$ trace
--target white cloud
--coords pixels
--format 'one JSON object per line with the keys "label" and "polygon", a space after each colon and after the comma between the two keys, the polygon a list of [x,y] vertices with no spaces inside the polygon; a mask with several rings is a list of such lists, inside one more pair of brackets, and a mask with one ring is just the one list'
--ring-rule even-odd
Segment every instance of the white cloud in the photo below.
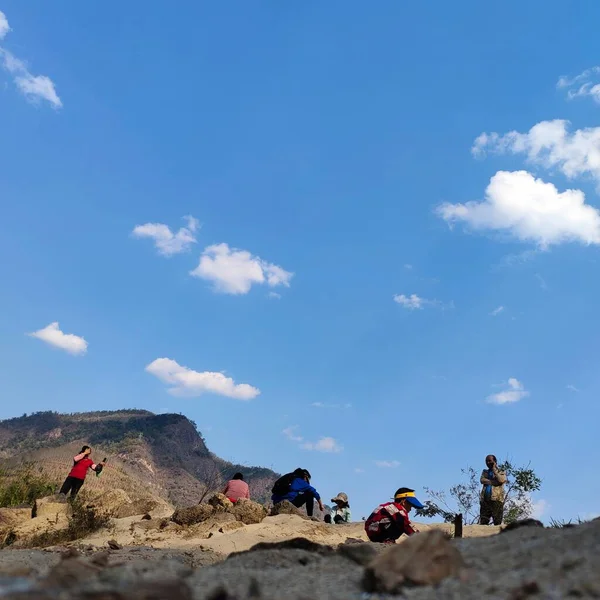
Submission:
{"label": "white cloud", "polygon": [[524,398],[530,396],[529,392],[525,390],[523,384],[515,378],[509,378],[507,388],[504,390],[495,394],[488,396],[486,400],[488,403],[501,405],[504,404],[517,402]]}
{"label": "white cloud", "polygon": [[583,244],[600,244],[600,212],[595,208],[585,204],[585,194],[579,190],[567,190],[561,193],[554,185],[535,178],[526,171],[509,172],[499,171],[491,179],[485,193],[485,199],[480,202],[473,201],[462,204],[445,203],[437,208],[438,215],[449,223],[462,222],[477,230],[491,230],[507,232],[519,240],[536,243],[542,248],[566,242],[579,242]]}
{"label": "white cloud", "polygon": [[278,300],[282,298],[281,294],[280,294],[276,292],[270,291],[267,295],[268,298]]}
{"label": "white cloud", "polygon": [[84,338],[73,334],[65,334],[60,330],[58,322],[53,322],[44,328],[32,333],[26,334],[41,340],[48,344],[74,355],[82,355],[86,353],[88,344]]}
{"label": "white cloud", "polygon": [[[17,58],[4,48],[0,47],[0,58],[4,69],[14,76],[14,80],[17,87],[27,99],[34,103],[44,100],[48,101],[54,108],[59,108],[63,106],[62,102],[57,93],[53,82],[50,78],[44,75],[35,75],[31,74],[25,62]],[[6,15],[0,10],[0,41],[11,31]]]}
{"label": "white cloud", "polygon": [[396,460],[375,460],[374,463],[377,467],[382,468],[396,468],[400,466],[400,462]]}
{"label": "white cloud", "polygon": [[291,441],[298,443],[302,449],[307,450],[329,453],[337,453],[342,451],[343,447],[332,437],[322,437],[316,442],[305,441],[304,437],[296,433],[297,426],[290,426],[282,430],[282,434]]}
{"label": "white cloud", "polygon": [[574,385],[570,384],[566,386],[566,390],[567,389],[571,391],[577,393],[581,391]]}
{"label": "white cloud", "polygon": [[260,394],[260,390],[248,384],[236,384],[232,378],[227,377],[223,374],[218,372],[198,372],[181,365],[169,358],[158,358],[146,366],[145,370],[167,384],[171,385],[168,391],[171,395],[183,397],[196,397],[206,393],[210,393],[245,401],[253,399]]}
{"label": "white cloud", "polygon": [[355,473],[360,474],[364,473],[366,471],[362,468],[355,468],[354,471]]}
{"label": "white cloud", "polygon": [[160,254],[167,257],[184,252],[188,251],[197,240],[195,234],[199,227],[199,221],[191,216],[186,216],[187,225],[174,233],[167,225],[159,223],[147,223],[143,225],[137,225],[132,232],[133,237],[140,238],[149,238],[154,240],[154,244]]}
{"label": "white cloud", "polygon": [[435,307],[444,310],[448,308],[454,308],[453,302],[445,305],[440,302],[441,301],[427,299],[420,297],[416,294],[407,295],[403,294],[398,294],[393,296],[393,300],[407,310],[419,310],[428,307]]}
{"label": "white cloud", "polygon": [[535,519],[541,520],[543,516],[547,515],[548,512],[551,506],[546,500],[542,499],[536,501],[532,501],[531,508],[532,506],[532,511],[531,516]]}
{"label": "white cloud", "polygon": [[600,185],[600,127],[580,129],[572,133],[567,130],[569,123],[565,119],[539,122],[526,133],[514,131],[501,135],[495,132],[488,134],[483,132],[475,141],[471,152],[476,156],[484,156],[487,151],[498,153],[524,154],[529,162],[550,169],[558,168],[568,179],[584,176],[592,176]]}
{"label": "white cloud", "polygon": [[594,66],[571,78],[566,76],[560,77],[557,83],[558,88],[567,89],[567,95],[568,99],[573,99],[579,97],[589,96],[598,103],[600,103],[600,66]]}
{"label": "white cloud", "polygon": [[0,40],[2,40],[11,29],[5,14],[1,11],[0,12]]}
{"label": "white cloud", "polygon": [[404,268],[408,270],[412,270],[413,269],[413,265],[406,263],[408,264],[404,264]]}
{"label": "white cloud", "polygon": [[297,426],[290,426],[282,430],[283,435],[285,435],[289,440],[297,442],[303,442],[304,438],[300,436],[295,433]]}
{"label": "white cloud", "polygon": [[334,438],[330,437],[322,437],[316,442],[305,442],[302,446],[303,449],[321,452],[330,453],[337,453],[341,452],[343,448]]}
{"label": "white cloud", "polygon": [[15,77],[15,82],[20,91],[29,99],[35,103],[40,99],[45,99],[56,108],[62,107],[62,102],[56,92],[54,84],[49,77],[43,75],[33,76],[30,72],[25,72],[21,75]]}
{"label": "white cloud", "polygon": [[490,315],[492,316],[496,316],[503,312],[505,310],[504,306],[498,306],[498,307],[491,311]]}
{"label": "white cloud", "polygon": [[192,276],[204,279],[212,282],[216,291],[229,294],[245,294],[249,292],[253,284],[266,284],[270,287],[282,286],[289,287],[293,274],[276,265],[267,262],[247,251],[231,248],[225,243],[208,246],[203,252],[198,267],[190,272]]}
{"label": "white cloud", "polygon": [[422,309],[425,301],[416,294],[412,294],[409,296],[402,294],[393,296],[395,302],[396,302],[405,308],[412,310],[418,309]]}

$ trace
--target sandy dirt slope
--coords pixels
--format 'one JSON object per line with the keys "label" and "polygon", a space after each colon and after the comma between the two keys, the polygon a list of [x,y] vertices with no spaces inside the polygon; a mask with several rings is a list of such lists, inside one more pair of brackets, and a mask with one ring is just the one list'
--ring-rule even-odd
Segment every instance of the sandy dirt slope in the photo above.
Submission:
{"label": "sandy dirt slope", "polygon": [[[261,523],[249,525],[234,523],[234,527],[230,529],[231,524],[215,522],[210,528],[198,528],[195,536],[193,527],[178,530],[170,526],[162,530],[157,528],[145,529],[146,525],[139,517],[115,520],[113,530],[108,534],[104,530],[85,539],[81,543],[100,547],[105,546],[107,539],[112,538],[124,546],[137,545],[151,546],[157,548],[172,548],[185,549],[201,547],[224,555],[249,549],[256,544],[263,542],[278,542],[300,537],[319,543],[333,546],[342,543],[351,538],[367,541],[364,529],[364,523],[360,522],[343,525],[330,525],[320,522],[310,521],[294,515],[279,515],[271,517],[266,517]],[[498,527],[468,526],[464,529],[464,537],[475,537],[488,536],[498,532]],[[435,528],[451,532],[453,527],[446,524],[432,525],[416,523],[417,529],[424,531]]]}

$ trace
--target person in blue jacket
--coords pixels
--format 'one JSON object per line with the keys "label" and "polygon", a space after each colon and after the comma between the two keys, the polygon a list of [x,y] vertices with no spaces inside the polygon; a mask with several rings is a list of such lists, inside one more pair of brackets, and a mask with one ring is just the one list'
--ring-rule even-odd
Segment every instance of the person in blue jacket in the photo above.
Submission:
{"label": "person in blue jacket", "polygon": [[273,504],[286,500],[290,501],[293,505],[299,508],[306,504],[306,512],[309,517],[313,516],[314,502],[316,500],[321,511],[325,510],[324,509],[320,496],[316,489],[310,485],[310,480],[311,476],[308,470],[297,468],[290,476],[291,482],[287,493],[281,495],[273,494],[272,498]]}

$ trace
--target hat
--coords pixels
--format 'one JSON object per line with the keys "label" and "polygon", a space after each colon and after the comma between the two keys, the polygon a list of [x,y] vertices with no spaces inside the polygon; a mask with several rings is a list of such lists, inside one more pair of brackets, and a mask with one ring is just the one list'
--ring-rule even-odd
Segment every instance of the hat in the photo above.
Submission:
{"label": "hat", "polygon": [[415,508],[420,509],[425,507],[416,497],[414,491],[409,491],[407,492],[396,492],[394,497],[394,501],[401,500],[405,500]]}
{"label": "hat", "polygon": [[348,504],[348,497],[345,493],[341,492],[338,495],[331,499],[331,502],[335,502],[340,501],[344,503]]}

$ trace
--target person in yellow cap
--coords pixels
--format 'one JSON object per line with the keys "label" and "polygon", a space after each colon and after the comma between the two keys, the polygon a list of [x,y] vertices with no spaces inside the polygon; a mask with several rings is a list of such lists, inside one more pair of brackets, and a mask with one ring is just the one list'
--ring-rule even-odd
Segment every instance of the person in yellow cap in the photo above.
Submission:
{"label": "person in yellow cap", "polygon": [[343,492],[341,492],[336,496],[330,500],[334,505],[330,515],[328,521],[337,524],[350,522],[351,518],[351,514],[349,505],[348,496]]}
{"label": "person in yellow cap", "polygon": [[409,513],[412,508],[422,508],[425,506],[416,498],[414,490],[405,487],[401,487],[395,492],[393,501],[379,505],[371,514],[365,523],[365,531],[370,541],[382,543],[394,543],[401,535],[405,534],[409,536],[417,532],[412,525],[409,518]]}

